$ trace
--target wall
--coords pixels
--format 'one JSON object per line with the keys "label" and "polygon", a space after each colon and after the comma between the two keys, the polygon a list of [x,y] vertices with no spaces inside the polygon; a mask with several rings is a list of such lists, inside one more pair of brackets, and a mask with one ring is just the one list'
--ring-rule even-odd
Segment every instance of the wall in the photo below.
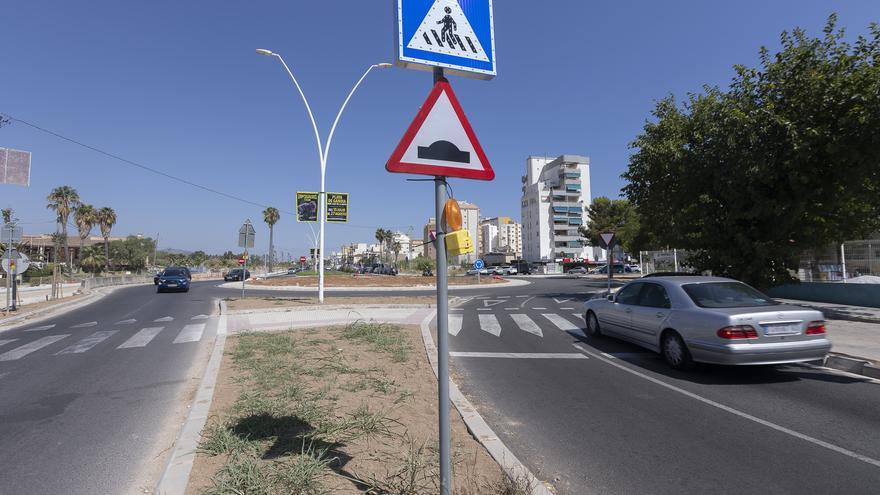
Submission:
{"label": "wall", "polygon": [[880,284],[855,284],[833,283],[818,283],[802,282],[804,283],[786,285],[773,288],[767,291],[770,296],[776,298],[792,299],[870,307],[880,307]]}

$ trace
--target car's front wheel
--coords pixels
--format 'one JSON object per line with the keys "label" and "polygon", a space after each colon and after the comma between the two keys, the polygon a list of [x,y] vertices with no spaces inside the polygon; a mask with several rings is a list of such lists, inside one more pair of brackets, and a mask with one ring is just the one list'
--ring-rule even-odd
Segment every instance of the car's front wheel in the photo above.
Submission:
{"label": "car's front wheel", "polygon": [[693,368],[694,362],[688,348],[679,334],[673,331],[669,331],[663,335],[661,342],[661,351],[663,358],[671,368],[679,370],[687,370]]}
{"label": "car's front wheel", "polygon": [[585,318],[587,329],[587,335],[591,337],[595,337],[601,335],[601,331],[598,319],[594,312],[590,311],[586,313]]}

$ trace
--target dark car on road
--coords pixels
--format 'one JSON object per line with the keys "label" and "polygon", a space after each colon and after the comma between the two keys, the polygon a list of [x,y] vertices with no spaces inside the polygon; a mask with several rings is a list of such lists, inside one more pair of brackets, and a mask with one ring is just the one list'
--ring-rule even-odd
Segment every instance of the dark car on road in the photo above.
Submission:
{"label": "dark car on road", "polygon": [[241,281],[243,275],[245,280],[251,277],[250,271],[239,268],[231,270],[224,275],[224,281]]}
{"label": "dark car on road", "polygon": [[[166,270],[173,269],[182,270],[184,273],[187,279],[191,281],[192,277],[190,270],[184,266],[169,266],[164,269]],[[154,275],[154,285],[158,285],[160,278],[164,272],[164,270]]]}
{"label": "dark car on road", "polygon": [[190,284],[190,277],[187,276],[189,272],[179,268],[166,268],[159,276],[157,282],[157,292],[174,291],[181,291],[188,292]]}

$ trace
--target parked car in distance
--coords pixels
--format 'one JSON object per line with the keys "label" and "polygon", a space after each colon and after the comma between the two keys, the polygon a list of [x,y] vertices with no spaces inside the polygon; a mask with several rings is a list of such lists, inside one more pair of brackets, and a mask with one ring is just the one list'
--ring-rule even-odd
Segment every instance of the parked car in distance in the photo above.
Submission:
{"label": "parked car in distance", "polygon": [[822,360],[831,348],[831,342],[827,339],[824,316],[820,311],[779,303],[744,283],[729,278],[694,276],[640,278],[625,285],[615,294],[603,298],[591,299],[583,304],[587,336],[602,334],[619,338],[660,353],[668,365],[676,369],[689,369],[697,362],[731,365],[769,365]]}
{"label": "parked car in distance", "polygon": [[565,273],[570,274],[586,274],[590,271],[585,267],[581,266],[579,267],[575,267],[570,269]]}
{"label": "parked car in distance", "polygon": [[483,268],[478,270],[476,269],[471,269],[466,271],[466,275],[478,275],[476,274],[485,275],[489,275],[489,271],[487,268]]}
{"label": "parked car in distance", "polygon": [[[615,264],[613,267],[613,273],[617,274],[622,273],[631,273],[632,269],[627,265],[619,264]],[[608,269],[607,264],[596,268],[590,271],[589,273],[594,274],[608,274]]]}
{"label": "parked car in distance", "polygon": [[178,267],[174,268],[166,268],[158,278],[157,289],[157,293],[168,291],[181,291],[188,292],[190,281],[186,271]]}
{"label": "parked car in distance", "polygon": [[287,270],[287,274],[290,275],[296,274],[298,271],[298,269],[296,268],[290,268]]}
{"label": "parked car in distance", "polygon": [[501,267],[502,273],[500,274],[505,275],[514,275],[518,274],[518,272],[517,268],[513,266],[508,266],[506,265]]}
{"label": "parked car in distance", "polygon": [[640,278],[670,277],[675,276],[686,276],[690,277],[699,276],[701,275],[693,273],[687,272],[655,272],[648,274],[644,275]]}
{"label": "parked car in distance", "polygon": [[240,268],[236,268],[231,270],[224,275],[224,281],[242,281],[242,277],[243,275],[245,280],[251,277],[250,271]]}

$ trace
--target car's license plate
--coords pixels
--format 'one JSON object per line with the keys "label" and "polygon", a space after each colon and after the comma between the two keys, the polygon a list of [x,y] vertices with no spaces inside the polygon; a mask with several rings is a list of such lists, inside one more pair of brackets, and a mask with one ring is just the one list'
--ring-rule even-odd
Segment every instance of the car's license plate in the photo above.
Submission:
{"label": "car's license plate", "polygon": [[170,287],[178,286],[177,285],[177,283],[173,282],[169,282],[167,285]]}
{"label": "car's license plate", "polygon": [[764,325],[765,335],[771,336],[772,335],[783,335],[800,334],[800,324],[775,324],[773,325]]}

